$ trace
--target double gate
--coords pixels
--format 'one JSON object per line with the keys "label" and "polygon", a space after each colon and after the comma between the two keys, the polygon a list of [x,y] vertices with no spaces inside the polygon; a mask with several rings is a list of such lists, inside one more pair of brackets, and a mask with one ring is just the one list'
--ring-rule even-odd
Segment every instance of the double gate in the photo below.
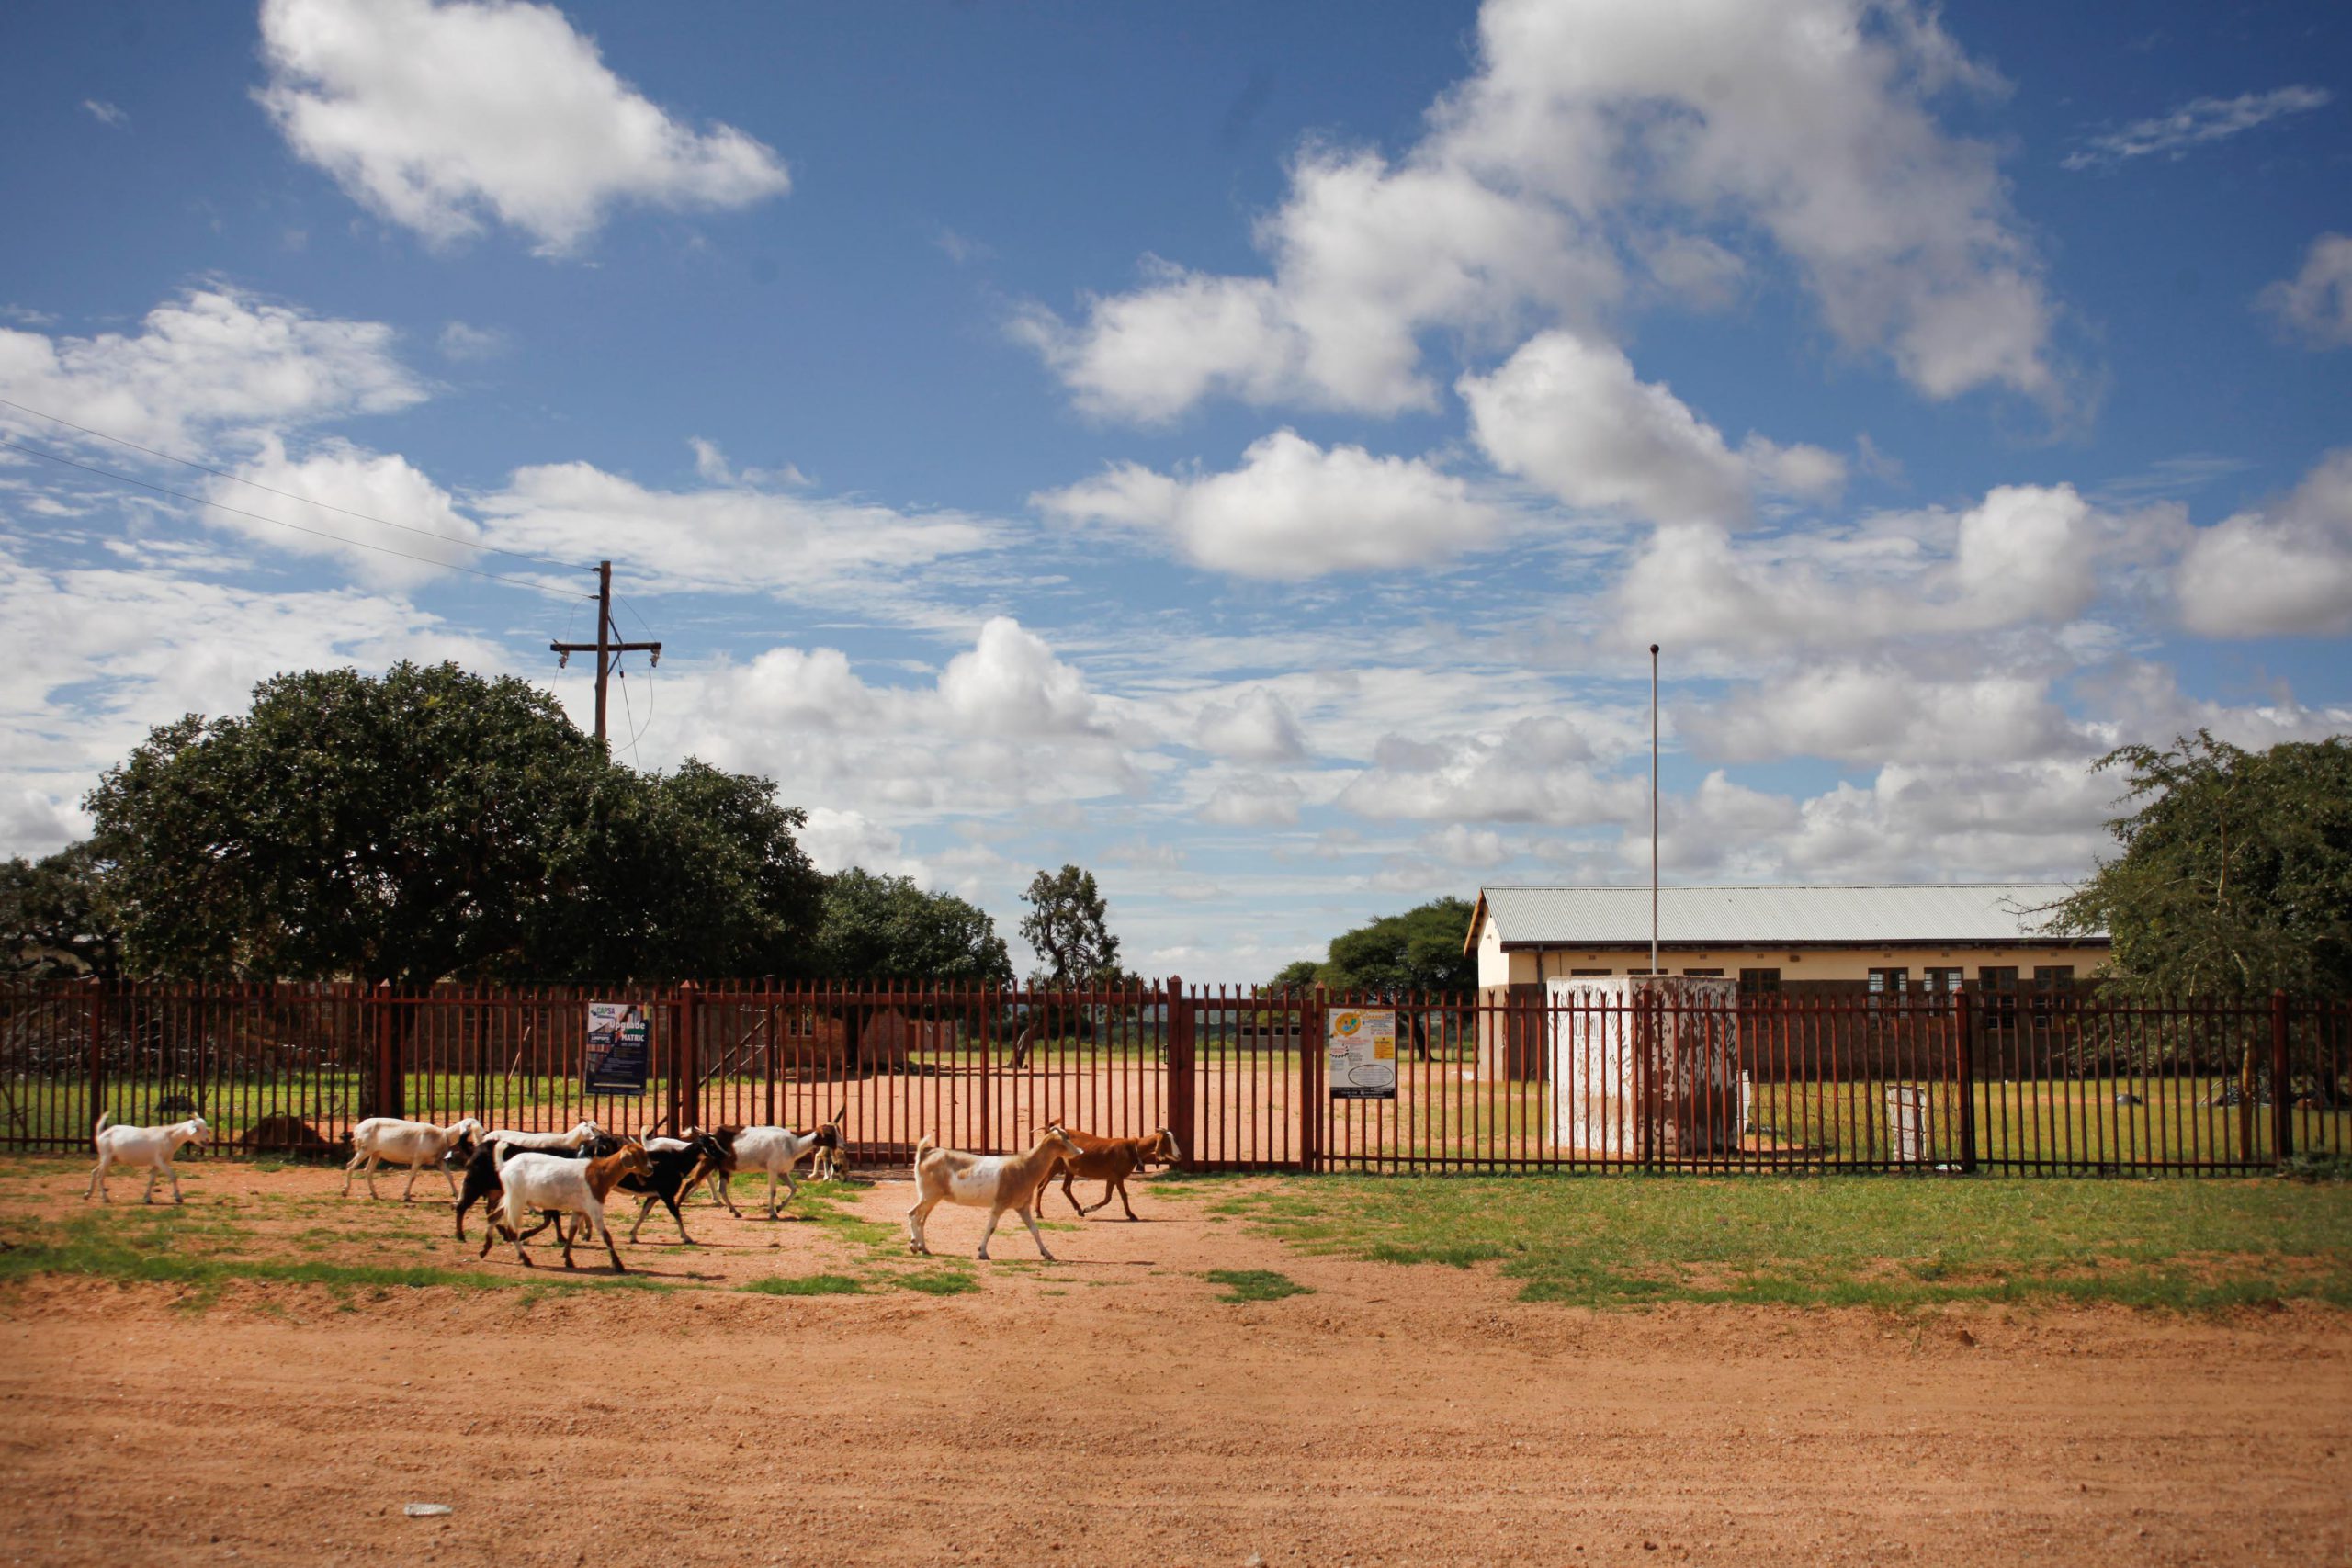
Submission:
{"label": "double gate", "polygon": [[[806,1126],[843,1114],[854,1164],[903,1166],[920,1137],[980,1152],[1019,1149],[1050,1121],[1114,1136],[1173,1130],[1192,1168],[1211,1170],[1849,1169],[2223,1171],[2266,1168],[2290,1153],[2352,1154],[2352,1008],[2285,999],[2149,1007],[2077,996],[1751,996],[1724,1007],[1557,1001],[1521,995],[1268,998],[1176,982],[1101,990],[820,984],[597,988],[443,986],[414,993],[354,985],[38,985],[0,987],[0,1148],[84,1149],[98,1112],[143,1124],[204,1114],[220,1152],[333,1156],[357,1119],[382,1114],[551,1130],[587,1117],[620,1131],[727,1123]],[[1335,1098],[1327,1077],[1326,1020],[1340,1006],[1391,1010],[1397,1028],[1394,1098]],[[588,1000],[634,1002],[648,1023],[650,1079],[642,1095],[594,1094],[585,1085]]]}

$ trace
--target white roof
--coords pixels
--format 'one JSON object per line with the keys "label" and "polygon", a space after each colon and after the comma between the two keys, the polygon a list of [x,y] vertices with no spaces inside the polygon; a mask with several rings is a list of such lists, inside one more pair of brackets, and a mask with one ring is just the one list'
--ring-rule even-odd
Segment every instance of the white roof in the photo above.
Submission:
{"label": "white roof", "polygon": [[[1820,886],[1666,886],[1658,890],[1658,939],[1675,946],[2105,941],[2104,933],[2062,940],[2039,933],[2048,916],[2034,912],[2074,890],[2063,882]],[[1493,918],[1504,946],[1647,944],[1651,931],[1651,890],[1646,886],[1483,886],[1477,908]]]}

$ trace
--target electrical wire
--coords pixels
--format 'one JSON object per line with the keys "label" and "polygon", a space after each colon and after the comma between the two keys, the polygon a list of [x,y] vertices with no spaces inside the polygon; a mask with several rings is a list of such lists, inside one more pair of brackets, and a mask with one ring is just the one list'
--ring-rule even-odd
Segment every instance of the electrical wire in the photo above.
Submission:
{"label": "electrical wire", "polygon": [[[517,586],[550,595],[568,598],[592,598],[595,595],[562,590],[532,580],[492,572],[433,558],[267,516],[90,465],[0,436],[0,446],[43,459],[196,505],[202,505],[274,526],[281,527],[350,547],[410,559],[439,569]],[[562,566],[563,570],[579,570]]]}
{"label": "electrical wire", "polygon": [[619,682],[620,691],[624,705],[625,717],[630,724],[632,732],[627,745],[631,754],[632,766],[640,766],[640,760],[638,754],[638,741],[644,732],[643,727],[637,727],[620,658],[616,655],[614,669],[614,677]]}
{"label": "electrical wire", "polygon": [[94,429],[0,396],[0,404],[54,423],[82,434],[278,496],[386,527],[415,534],[473,549],[569,571],[590,570],[584,567],[477,542],[426,528],[394,522],[253,480],[244,477]]}

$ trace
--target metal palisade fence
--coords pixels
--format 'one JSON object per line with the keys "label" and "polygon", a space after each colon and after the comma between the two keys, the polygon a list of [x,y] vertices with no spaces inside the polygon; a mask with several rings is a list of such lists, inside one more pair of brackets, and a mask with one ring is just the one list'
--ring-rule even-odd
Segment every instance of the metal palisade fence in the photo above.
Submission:
{"label": "metal palisade fence", "polygon": [[[214,1128],[214,1154],[334,1156],[358,1119],[385,1114],[539,1130],[590,1117],[616,1131],[757,1123],[806,1126],[843,1114],[854,1165],[903,1166],[920,1137],[978,1152],[1021,1149],[1050,1121],[1113,1136],[1173,1130],[1190,1168],[1210,1170],[1883,1170],[2064,1173],[2256,1171],[2294,1153],[2352,1156],[2352,1003],[2273,997],[2164,1004],[2114,1000],[2089,989],[1879,995],[1822,984],[1799,994],[1560,996],[1516,987],[1467,995],[1260,994],[1170,982],[1094,991],[899,984],[756,983],[594,987],[443,985],[416,992],[354,984],[39,983],[0,987],[0,1148],[84,1149],[98,1114],[145,1125],[202,1113]],[[641,1092],[588,1088],[589,1002],[631,1004],[646,1042]]]}

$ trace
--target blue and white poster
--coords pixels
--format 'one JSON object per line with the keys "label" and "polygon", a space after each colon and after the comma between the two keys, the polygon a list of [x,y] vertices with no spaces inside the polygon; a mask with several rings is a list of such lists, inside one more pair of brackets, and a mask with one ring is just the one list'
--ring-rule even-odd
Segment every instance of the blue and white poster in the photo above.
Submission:
{"label": "blue and white poster", "polygon": [[649,1027],[641,1004],[591,1002],[588,1007],[584,1085],[590,1093],[641,1095],[647,1090],[650,1069]]}

